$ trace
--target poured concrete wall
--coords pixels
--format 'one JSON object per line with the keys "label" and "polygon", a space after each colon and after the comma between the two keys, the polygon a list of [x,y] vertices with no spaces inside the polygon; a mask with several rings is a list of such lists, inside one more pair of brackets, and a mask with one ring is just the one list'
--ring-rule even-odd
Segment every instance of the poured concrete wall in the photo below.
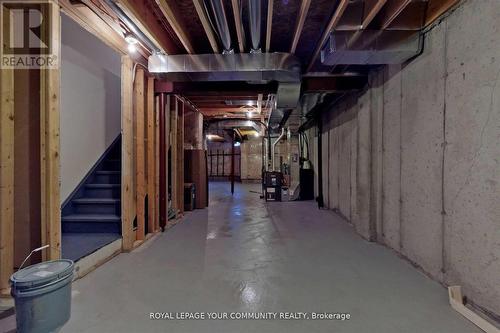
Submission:
{"label": "poured concrete wall", "polygon": [[328,207],[338,211],[352,223],[361,236],[383,243],[399,252],[435,279],[447,285],[460,284],[470,300],[490,312],[500,314],[500,259],[500,84],[500,2],[496,0],[468,0],[425,34],[425,48],[423,54],[403,66],[389,66],[371,74],[368,87],[363,93],[337,106],[323,117],[323,151],[324,197]]}

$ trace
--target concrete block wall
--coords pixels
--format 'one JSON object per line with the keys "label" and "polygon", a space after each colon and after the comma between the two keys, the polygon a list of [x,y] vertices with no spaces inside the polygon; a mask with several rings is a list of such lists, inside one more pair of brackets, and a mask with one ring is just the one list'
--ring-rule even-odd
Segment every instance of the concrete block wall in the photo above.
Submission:
{"label": "concrete block wall", "polygon": [[500,314],[500,86],[500,2],[496,0],[467,0],[425,34],[425,46],[423,54],[403,66],[388,66],[370,75],[368,88],[361,94],[354,96],[323,115],[323,194],[326,206],[337,211],[353,224],[358,233],[364,238],[382,243],[394,249],[435,279],[446,285],[462,285],[465,294],[473,303],[494,314]]}

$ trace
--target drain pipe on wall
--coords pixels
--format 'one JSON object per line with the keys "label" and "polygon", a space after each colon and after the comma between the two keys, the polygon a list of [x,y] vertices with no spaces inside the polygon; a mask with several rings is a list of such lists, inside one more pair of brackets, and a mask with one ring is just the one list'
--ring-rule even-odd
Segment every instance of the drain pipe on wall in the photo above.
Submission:
{"label": "drain pipe on wall", "polygon": [[277,144],[282,139],[285,134],[285,128],[282,128],[282,131],[280,135],[272,145],[272,171],[276,171],[275,168],[275,148]]}

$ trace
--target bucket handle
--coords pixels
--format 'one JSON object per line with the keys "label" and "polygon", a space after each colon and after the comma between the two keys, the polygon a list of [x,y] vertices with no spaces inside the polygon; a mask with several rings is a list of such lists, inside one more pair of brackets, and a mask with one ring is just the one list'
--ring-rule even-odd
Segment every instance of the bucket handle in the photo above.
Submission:
{"label": "bucket handle", "polygon": [[21,270],[24,265],[29,258],[35,253],[43,250],[51,246],[48,244],[43,246],[42,246],[35,249],[31,251],[29,255],[25,258],[20,266],[17,271]]}

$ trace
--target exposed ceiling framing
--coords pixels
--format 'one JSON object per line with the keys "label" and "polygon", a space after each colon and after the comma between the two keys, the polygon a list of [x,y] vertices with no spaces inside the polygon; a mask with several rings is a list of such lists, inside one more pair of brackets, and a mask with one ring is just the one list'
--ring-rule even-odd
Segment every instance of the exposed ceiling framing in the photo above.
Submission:
{"label": "exposed ceiling framing", "polygon": [[[323,93],[341,95],[351,91],[361,89],[366,82],[366,75],[371,67],[364,65],[338,66],[326,66],[321,63],[319,56],[333,30],[352,31],[348,46],[363,42],[358,47],[368,47],[376,39],[377,34],[366,35],[368,30],[404,30],[411,34],[427,27],[458,2],[458,0],[314,0],[282,0],[278,1],[268,0],[263,6],[262,28],[263,52],[293,52],[301,61],[304,71],[302,82],[302,93]],[[111,0],[119,5],[158,48],[169,54],[188,54],[221,53],[222,46],[206,11],[206,0]],[[269,94],[276,94],[277,84],[215,83],[174,84],[173,92],[185,96],[195,108],[208,117],[235,117],[246,118],[246,114],[251,108],[255,117],[260,117],[269,110],[266,104]],[[99,34],[110,45],[124,54],[127,46],[123,39],[128,29],[105,4],[104,0],[59,0],[65,11],[92,33]],[[248,11],[248,4],[240,0],[222,0],[231,36],[240,53],[248,51],[248,21],[245,16]],[[254,106],[227,104],[232,100],[256,101]],[[149,55],[147,48],[142,48],[138,56],[144,61]]]}

